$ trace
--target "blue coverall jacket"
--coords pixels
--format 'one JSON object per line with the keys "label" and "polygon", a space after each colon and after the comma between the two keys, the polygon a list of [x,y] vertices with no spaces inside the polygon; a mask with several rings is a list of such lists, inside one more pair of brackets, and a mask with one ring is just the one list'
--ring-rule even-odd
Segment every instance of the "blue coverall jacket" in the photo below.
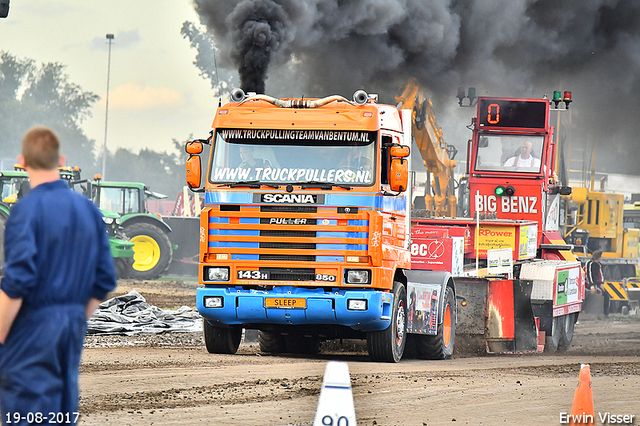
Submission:
{"label": "blue coverall jacket", "polygon": [[52,415],[58,418],[53,422],[58,424],[62,414],[67,413],[66,419],[74,420],[78,411],[78,379],[80,358],[86,329],[85,306],[91,297],[103,300],[116,286],[116,277],[105,226],[100,212],[90,200],[69,189],[63,180],[38,185],[23,199],[14,205],[6,226],[5,237],[6,262],[0,287],[11,298],[23,298],[23,303],[4,345],[0,345],[0,408],[3,424],[25,424],[39,416],[48,425]]}

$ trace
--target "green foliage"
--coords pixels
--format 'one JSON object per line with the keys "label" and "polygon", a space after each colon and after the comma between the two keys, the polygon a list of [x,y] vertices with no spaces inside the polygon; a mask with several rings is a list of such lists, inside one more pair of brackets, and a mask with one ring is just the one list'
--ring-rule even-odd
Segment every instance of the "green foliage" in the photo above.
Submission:
{"label": "green foliage", "polygon": [[[83,91],[79,86],[70,82],[68,75],[64,74],[64,64],[50,63],[39,66],[31,59],[19,59],[7,52],[0,51],[0,159],[8,160],[10,164],[17,159],[23,134],[33,125],[45,125],[54,129],[61,139],[63,152],[66,156],[68,165],[81,167],[83,178],[91,179],[95,173],[100,173],[102,163],[101,150],[98,158],[94,157],[96,142],[87,138],[80,126],[85,119],[91,116],[91,109],[100,97],[92,93]],[[144,149],[137,154],[127,149],[119,149],[114,153],[108,153],[106,176],[107,180],[145,183],[152,191],[166,194],[172,201],[185,184],[185,163],[184,142],[174,141],[175,152],[160,152]]]}
{"label": "green foliage", "polygon": [[223,69],[218,69],[216,58],[216,53],[217,49],[213,37],[207,33],[199,30],[192,22],[186,21],[182,25],[181,33],[183,37],[189,39],[191,47],[197,50],[196,60],[192,63],[200,70],[200,75],[204,78],[209,80],[214,91],[214,96],[219,96],[231,87],[239,87],[235,80],[235,72]]}
{"label": "green foliage", "polygon": [[63,145],[63,151],[66,155],[70,164],[77,164],[83,167],[93,166],[95,160],[93,153],[95,142],[87,138],[80,126],[85,119],[91,116],[91,108],[99,98],[96,94],[83,91],[81,87],[69,81],[69,76],[63,73],[65,66],[59,63],[50,63],[37,66],[32,59],[19,59],[7,52],[0,51],[0,130],[0,158],[15,158],[19,153],[22,136],[33,125],[44,125],[53,128],[61,138]]}
{"label": "green foliage", "polygon": [[[129,150],[121,148],[107,158],[106,181],[137,182],[146,184],[152,191],[164,194],[168,196],[167,200],[175,200],[177,194],[181,192],[186,180],[185,171],[186,155],[183,148],[185,143],[173,139],[175,151],[170,153],[166,151],[162,153],[143,148],[138,155]],[[92,176],[86,175],[90,179]]]}

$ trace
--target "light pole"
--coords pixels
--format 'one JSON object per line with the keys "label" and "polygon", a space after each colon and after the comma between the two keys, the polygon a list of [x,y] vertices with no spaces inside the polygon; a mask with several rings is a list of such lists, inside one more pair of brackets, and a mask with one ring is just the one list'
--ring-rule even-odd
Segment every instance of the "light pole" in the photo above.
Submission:
{"label": "light pole", "polygon": [[106,101],[105,124],[105,132],[103,149],[102,175],[102,179],[104,179],[106,174],[106,168],[107,146],[107,139],[108,117],[109,95],[110,67],[111,49],[112,41],[114,38],[114,34],[105,34],[109,44],[108,57],[108,67],[107,82]]}

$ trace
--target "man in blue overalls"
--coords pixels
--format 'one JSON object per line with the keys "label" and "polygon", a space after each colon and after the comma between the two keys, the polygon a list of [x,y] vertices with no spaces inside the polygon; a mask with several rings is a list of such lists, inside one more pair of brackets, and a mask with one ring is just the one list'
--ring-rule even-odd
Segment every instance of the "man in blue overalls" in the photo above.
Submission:
{"label": "man in blue overalls", "polygon": [[0,284],[0,406],[3,424],[75,424],[77,420],[79,394],[78,383],[80,357],[88,320],[99,304],[116,285],[116,277],[104,223],[98,209],[87,199],[71,190],[59,176],[58,168],[65,160],[59,155],[59,139],[49,128],[35,127],[26,133],[22,142],[22,154],[18,161],[28,172],[32,189],[29,194],[13,206],[5,231],[5,275]]}

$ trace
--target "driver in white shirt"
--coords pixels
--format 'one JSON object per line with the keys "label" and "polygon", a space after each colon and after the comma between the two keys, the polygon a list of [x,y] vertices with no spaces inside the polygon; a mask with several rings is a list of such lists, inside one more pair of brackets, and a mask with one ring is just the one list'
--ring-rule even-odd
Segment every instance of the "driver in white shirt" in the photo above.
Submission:
{"label": "driver in white shirt", "polygon": [[537,168],[539,171],[540,165],[540,159],[536,158],[532,155],[531,156],[533,149],[531,141],[524,141],[520,148],[520,153],[518,156],[514,156],[506,160],[504,164],[505,167],[524,167]]}

